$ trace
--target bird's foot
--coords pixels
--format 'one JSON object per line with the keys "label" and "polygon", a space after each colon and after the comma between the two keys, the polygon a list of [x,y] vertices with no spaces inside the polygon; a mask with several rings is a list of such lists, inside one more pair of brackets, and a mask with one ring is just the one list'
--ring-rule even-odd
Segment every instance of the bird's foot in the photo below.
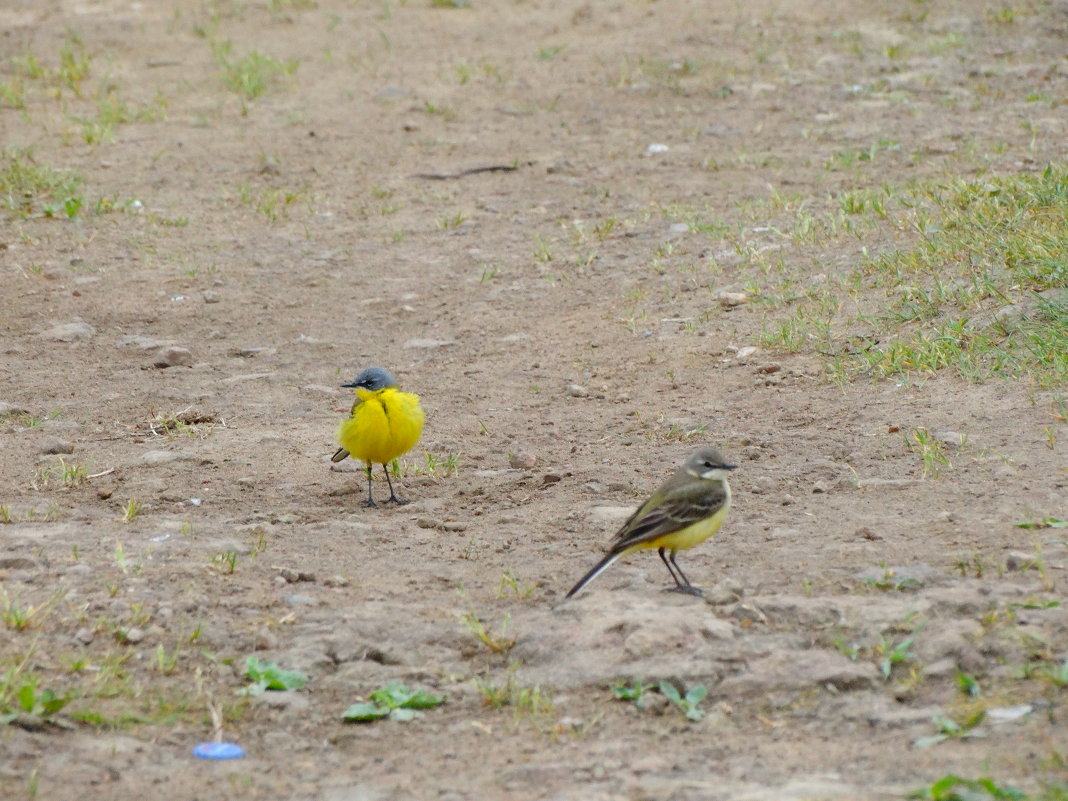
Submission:
{"label": "bird's foot", "polygon": [[391,495],[389,499],[385,503],[394,503],[398,505],[405,505],[411,502],[407,500],[399,498],[395,495]]}
{"label": "bird's foot", "polygon": [[668,588],[663,591],[668,592],[686,594],[698,597],[703,597],[703,591],[699,588],[692,585],[676,585],[678,586]]}
{"label": "bird's foot", "polygon": [[379,505],[372,499],[374,498],[370,498],[362,504],[362,506],[366,508],[375,508]]}

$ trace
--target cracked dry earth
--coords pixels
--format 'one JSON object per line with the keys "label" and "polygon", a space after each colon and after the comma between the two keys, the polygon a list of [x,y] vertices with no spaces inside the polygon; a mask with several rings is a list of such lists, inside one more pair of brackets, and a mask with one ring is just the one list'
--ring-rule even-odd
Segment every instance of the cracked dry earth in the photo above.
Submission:
{"label": "cracked dry earth", "polygon": [[[1,701],[26,685],[71,698],[57,715],[20,713],[0,728],[0,798],[9,799],[751,799],[898,799],[951,773],[1041,795],[1065,777],[1066,546],[1063,531],[1015,525],[1065,515],[1065,440],[1057,390],[1022,377],[971,384],[946,372],[895,380],[830,381],[824,354],[774,351],[762,337],[778,311],[754,301],[771,265],[803,286],[848,275],[868,254],[910,245],[916,232],[888,221],[864,233],[791,240],[782,196],[821,211],[841,192],[960,175],[1031,173],[1064,156],[1068,4],[967,2],[480,2],[154,2],[7,0],[0,9],[0,136],[6,160],[77,173],[76,197],[12,196],[0,212],[0,469]],[[717,445],[736,463],[733,512],[719,535],[679,559],[704,599],[660,592],[670,580],[653,553],[627,557],[570,602],[562,595],[599,556],[616,527],[696,446]],[[352,398],[337,385],[372,363],[390,367],[427,410],[423,442],[401,462],[408,506],[365,509],[357,464],[330,465],[334,432]],[[447,697],[412,722],[343,723],[341,712],[393,679]],[[239,696],[249,655],[307,674],[304,689]],[[706,687],[695,721],[651,688],[638,703],[613,699],[612,683]],[[248,756],[225,763],[194,759],[191,747],[216,736],[242,745]],[[268,78],[257,97],[229,69],[254,52]],[[927,466],[906,435],[922,428],[949,463]],[[964,727],[938,744],[915,745],[943,731],[936,718]],[[860,300],[875,312],[887,298],[867,289]]]}

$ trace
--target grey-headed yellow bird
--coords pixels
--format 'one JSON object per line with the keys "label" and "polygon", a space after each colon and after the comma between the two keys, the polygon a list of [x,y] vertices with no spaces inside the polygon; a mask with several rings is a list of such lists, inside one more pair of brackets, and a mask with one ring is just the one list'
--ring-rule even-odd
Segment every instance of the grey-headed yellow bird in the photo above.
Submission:
{"label": "grey-headed yellow bird", "polygon": [[381,464],[385,471],[390,491],[388,502],[402,504],[407,502],[397,497],[392,487],[388,464],[415,446],[422,432],[424,416],[418,395],[401,391],[393,375],[382,367],[368,367],[352,381],[340,386],[354,389],[357,397],[348,418],[341,423],[337,436],[341,446],[332,457],[332,462],[339,462],[350,455],[365,462],[368,481],[368,507],[376,506],[372,491],[372,471],[374,462]]}
{"label": "grey-headed yellow bird", "polygon": [[728,471],[736,469],[715,448],[702,448],[693,453],[679,469],[653,493],[649,499],[625,522],[612,541],[608,552],[566,595],[571,598],[619,558],[636,550],[655,548],[675,582],[673,590],[701,596],[702,591],[692,585],[676,562],[676,553],[696,546],[717,532],[726,518],[730,506],[731,492],[727,479]]}

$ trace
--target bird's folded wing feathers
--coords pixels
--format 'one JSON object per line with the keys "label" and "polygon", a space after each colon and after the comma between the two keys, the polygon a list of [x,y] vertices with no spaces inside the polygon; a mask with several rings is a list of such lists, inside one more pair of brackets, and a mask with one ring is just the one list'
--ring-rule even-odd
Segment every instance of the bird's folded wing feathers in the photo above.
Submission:
{"label": "bird's folded wing feathers", "polygon": [[682,529],[711,516],[726,501],[727,493],[722,483],[716,482],[697,492],[690,486],[682,488],[679,492],[670,494],[660,502],[643,514],[644,506],[618,532],[611,545],[611,551],[619,551],[644,542],[648,542]]}
{"label": "bird's folded wing feathers", "polygon": [[331,461],[334,462],[339,462],[343,460],[349,456],[349,451],[344,448],[339,448],[333,455]]}

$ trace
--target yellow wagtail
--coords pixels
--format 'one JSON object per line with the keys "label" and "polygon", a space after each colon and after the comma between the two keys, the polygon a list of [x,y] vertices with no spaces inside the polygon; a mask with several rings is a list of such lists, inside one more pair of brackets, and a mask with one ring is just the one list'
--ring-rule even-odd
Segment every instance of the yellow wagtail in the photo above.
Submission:
{"label": "yellow wagtail", "polygon": [[726,476],[736,466],[728,463],[715,448],[703,448],[693,453],[679,469],[653,493],[649,499],[625,522],[612,541],[608,552],[566,595],[571,598],[619,558],[635,550],[655,548],[677,585],[670,590],[701,596],[701,590],[693,586],[676,563],[676,552],[696,546],[717,532],[726,518],[731,500],[731,492]]}
{"label": "yellow wagtail", "polygon": [[354,389],[357,398],[352,407],[349,418],[341,423],[337,436],[341,446],[332,457],[332,462],[339,462],[350,455],[365,462],[368,481],[368,499],[365,506],[376,507],[371,487],[373,464],[380,463],[385,471],[390,490],[389,502],[400,504],[408,503],[395,495],[390,478],[388,464],[414,447],[422,432],[424,416],[418,395],[401,391],[393,375],[381,367],[369,367],[361,372],[354,380],[340,386]]}

